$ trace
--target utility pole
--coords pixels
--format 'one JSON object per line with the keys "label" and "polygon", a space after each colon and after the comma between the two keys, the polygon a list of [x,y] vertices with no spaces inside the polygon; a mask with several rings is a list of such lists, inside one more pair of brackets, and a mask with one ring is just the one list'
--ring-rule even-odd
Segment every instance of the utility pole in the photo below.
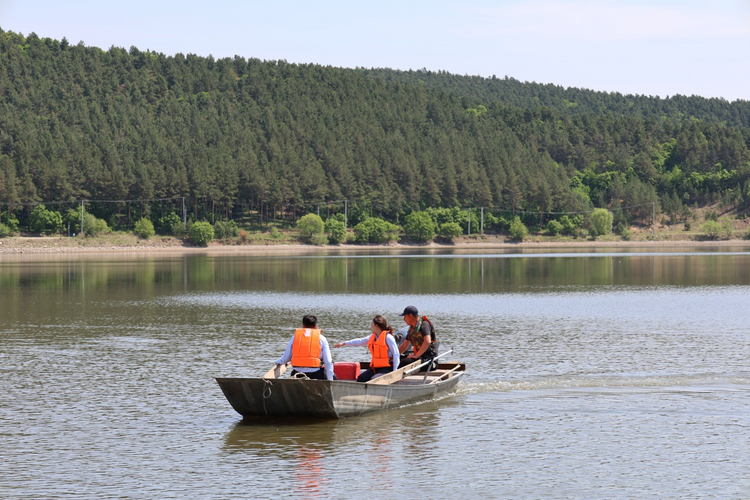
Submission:
{"label": "utility pole", "polygon": [[655,202],[652,202],[652,233],[654,240],[656,235],[655,216]]}
{"label": "utility pole", "polygon": [[480,230],[480,234],[484,235],[483,234],[483,221],[484,207],[481,207],[481,213]]}
{"label": "utility pole", "polygon": [[84,202],[82,199],[81,204],[81,223],[80,232],[78,233],[82,234],[83,232],[84,226],[83,228],[84,220]]}
{"label": "utility pole", "polygon": [[347,228],[348,212],[348,200],[344,200],[345,204],[345,218],[344,222],[345,226],[345,232]]}
{"label": "utility pole", "polygon": [[472,235],[471,234],[471,208],[469,208],[468,211],[468,236]]}
{"label": "utility pole", "polygon": [[183,222],[184,230],[186,230],[186,213],[185,198],[183,195],[182,200],[182,204],[183,218]]}

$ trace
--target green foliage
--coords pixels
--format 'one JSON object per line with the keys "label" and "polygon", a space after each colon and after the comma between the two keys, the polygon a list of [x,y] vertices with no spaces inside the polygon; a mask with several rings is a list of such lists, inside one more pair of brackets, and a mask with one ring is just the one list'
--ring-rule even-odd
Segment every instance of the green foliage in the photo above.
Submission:
{"label": "green foliage", "polygon": [[190,238],[193,243],[197,245],[206,245],[214,239],[214,227],[208,222],[199,221],[192,224],[190,231]]}
{"label": "green foliage", "polygon": [[275,226],[272,226],[270,229],[269,234],[272,239],[281,239],[283,235],[281,231]]}
{"label": "green foliage", "polygon": [[325,229],[324,221],[316,214],[307,214],[299,219],[296,224],[296,226],[300,233],[300,237],[302,240],[309,241],[312,236],[318,234],[323,234]]}
{"label": "green foliage", "polygon": [[372,243],[384,243],[392,241],[398,241],[398,232],[401,228],[396,225],[379,218],[371,217],[358,224],[353,229],[356,237],[356,241],[363,243],[367,242]]}
{"label": "green foliage", "polygon": [[550,220],[547,224],[547,229],[548,233],[554,236],[556,236],[563,232],[563,226],[559,221],[555,220]]}
{"label": "green foliage", "polygon": [[214,228],[215,238],[221,240],[228,238],[237,238],[239,235],[239,228],[234,220],[230,220],[228,221],[218,221],[214,224]]}
{"label": "green foliage", "polygon": [[8,229],[10,233],[14,233],[18,232],[19,226],[19,222],[14,214],[8,214],[7,212],[3,212],[0,215],[0,223],[4,224]]}
{"label": "green foliage", "polygon": [[133,232],[138,236],[143,239],[147,239],[155,235],[155,230],[152,221],[146,218],[143,218],[135,223]]}
{"label": "green foliage", "polygon": [[[392,222],[401,214],[438,206],[430,214],[438,227],[451,221],[475,234],[479,229],[478,210],[457,209],[470,206],[548,212],[585,212],[595,207],[611,207],[616,223],[648,223],[653,203],[671,217],[684,217],[683,206],[720,201],[737,208],[750,202],[750,102],[677,96],[665,99],[584,90],[505,79],[462,76],[442,72],[348,69],[252,59],[166,55],[134,48],[104,50],[0,30],[0,106],[1,110],[0,199],[6,204],[35,200],[140,199],[190,195],[185,206],[196,220],[219,214],[238,218],[250,200],[252,214],[309,203],[335,199],[349,199],[349,226],[355,226],[374,214]],[[155,203],[91,205],[87,209],[118,228],[133,216],[154,218]],[[485,229],[509,230],[512,219],[486,213]],[[176,220],[155,223],[159,233],[183,234]],[[564,234],[574,234],[581,225],[568,226],[560,219]],[[179,211],[180,202],[166,202],[166,210]]]}
{"label": "green foliage", "polygon": [[584,220],[582,214],[578,214],[570,218],[567,214],[560,217],[559,221],[562,226],[562,233],[566,235],[572,236],[576,234],[578,228],[582,226]]}
{"label": "green foliage", "polygon": [[717,222],[718,220],[718,215],[716,211],[712,210],[708,211],[704,214],[704,220],[707,221],[712,221]]}
{"label": "green foliage", "polygon": [[591,217],[592,232],[594,236],[598,236],[610,234],[612,230],[613,216],[607,209],[602,208],[598,208],[593,210]]}
{"label": "green foliage", "polygon": [[463,234],[463,230],[459,224],[455,222],[447,222],[440,225],[438,229],[438,235],[450,241],[462,235]]}
{"label": "green foliage", "polygon": [[748,229],[743,235],[743,239],[748,240],[750,240],[750,228],[748,228]]}
{"label": "green foliage", "polygon": [[331,244],[338,244],[344,241],[346,237],[346,232],[342,214],[336,214],[341,215],[341,219],[335,216],[326,220],[324,227],[325,232],[328,236],[328,239]]}
{"label": "green foliage", "polygon": [[713,220],[708,220],[701,226],[700,230],[704,237],[710,240],[717,240],[721,234],[722,230],[721,225],[717,222]]}
{"label": "green foliage", "polygon": [[175,213],[171,212],[158,219],[156,226],[156,228],[160,234],[169,235],[181,235],[184,231],[184,227],[183,220]]}
{"label": "green foliage", "polygon": [[727,219],[721,220],[721,230],[722,236],[726,239],[732,239],[734,232],[734,226],[732,221]]}
{"label": "green foliage", "polygon": [[329,240],[328,239],[325,234],[313,234],[310,238],[310,243],[314,245],[320,246],[327,245]]}
{"label": "green foliage", "polygon": [[83,226],[83,235],[95,237],[110,231],[110,230],[106,222],[102,219],[100,219],[89,213],[84,213]]}
{"label": "green foliage", "polygon": [[405,218],[404,231],[405,235],[411,239],[420,242],[430,242],[435,236],[436,224],[428,212],[413,212]]}
{"label": "green foliage", "polygon": [[29,220],[29,227],[31,231],[41,233],[57,233],[62,229],[63,225],[62,215],[56,211],[47,210],[43,205],[37,205],[31,213]]}
{"label": "green foliage", "polygon": [[527,237],[528,233],[527,227],[523,224],[518,216],[516,216],[510,226],[509,230],[509,234],[512,239],[519,241],[523,241]]}
{"label": "green foliage", "polygon": [[13,233],[12,232],[8,226],[6,224],[0,223],[0,238],[4,238],[9,236]]}
{"label": "green foliage", "polygon": [[684,230],[686,231],[690,231],[692,226],[690,221],[686,221],[684,224]]}

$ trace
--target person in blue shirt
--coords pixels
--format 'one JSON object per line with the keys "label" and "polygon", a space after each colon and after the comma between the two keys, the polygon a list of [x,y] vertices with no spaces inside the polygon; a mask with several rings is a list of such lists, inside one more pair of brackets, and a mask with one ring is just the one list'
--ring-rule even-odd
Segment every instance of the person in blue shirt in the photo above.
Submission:
{"label": "person in blue shirt", "polygon": [[313,315],[305,315],[302,321],[303,327],[296,330],[294,335],[289,342],[283,355],[276,362],[277,366],[291,361],[293,370],[290,375],[294,376],[297,373],[304,373],[309,379],[324,380],[335,380],[333,365],[328,342],[317,326],[317,318]]}
{"label": "person in blue shirt", "polygon": [[357,379],[358,382],[366,382],[381,375],[398,369],[400,360],[399,348],[393,335],[393,330],[382,315],[376,315],[371,322],[371,335],[361,338],[342,342],[334,345],[334,349],[346,346],[358,346],[367,345],[372,357],[369,368],[362,372]]}

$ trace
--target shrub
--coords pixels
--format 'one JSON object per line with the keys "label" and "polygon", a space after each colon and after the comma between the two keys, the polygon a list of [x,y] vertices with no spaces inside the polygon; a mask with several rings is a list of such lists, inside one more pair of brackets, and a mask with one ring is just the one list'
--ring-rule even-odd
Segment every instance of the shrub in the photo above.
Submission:
{"label": "shrub", "polygon": [[356,237],[356,241],[360,242],[383,243],[391,241],[398,241],[398,232],[401,228],[396,225],[375,217],[369,217],[355,226],[353,230]]}
{"label": "shrub", "polygon": [[628,227],[624,227],[621,232],[617,233],[621,236],[621,239],[625,241],[629,241],[631,238],[632,234]]}
{"label": "shrub", "polygon": [[29,220],[29,226],[32,231],[42,233],[57,233],[63,226],[63,221],[62,216],[59,212],[47,210],[43,205],[37,205],[31,213]]}
{"label": "shrub", "polygon": [[11,232],[10,228],[6,225],[2,223],[0,223],[0,238],[4,238],[10,236]]}
{"label": "shrub", "polygon": [[243,229],[239,231],[239,238],[242,243],[246,243],[248,238],[248,234],[246,230]]}
{"label": "shrub", "polygon": [[560,234],[563,230],[563,226],[559,221],[555,220],[550,220],[547,225],[547,230],[549,234],[556,236]]}
{"label": "shrub", "polygon": [[228,221],[217,221],[214,225],[215,239],[235,238],[239,236],[239,228],[234,220]]}
{"label": "shrub", "polygon": [[0,223],[4,224],[8,229],[10,233],[14,233],[18,232],[19,223],[17,219],[13,213],[2,212],[0,215]]}
{"label": "shrub", "polygon": [[690,231],[691,229],[691,223],[690,221],[686,221],[684,224],[684,230],[686,231]]}
{"label": "shrub", "polygon": [[83,228],[83,234],[94,237],[109,231],[109,228],[106,222],[102,219],[100,219],[89,213],[84,213]]}
{"label": "shrub", "polygon": [[297,229],[299,230],[301,239],[309,241],[312,236],[316,234],[324,234],[324,223],[321,217],[316,214],[307,214],[299,219],[296,224]]}
{"label": "shrub", "polygon": [[717,212],[712,210],[713,211],[709,211],[704,214],[704,220],[707,221],[714,221],[714,222],[718,221],[718,216]]}
{"label": "shrub", "polygon": [[743,239],[748,240],[750,240],[750,228],[748,228],[748,230],[744,233],[743,238]]}
{"label": "shrub", "polygon": [[713,220],[709,220],[701,226],[700,230],[707,239],[713,240],[717,240],[721,232],[721,227],[718,222]]}
{"label": "shrub", "polygon": [[519,241],[523,241],[528,235],[528,231],[525,225],[523,224],[518,216],[516,216],[510,226],[509,230],[509,234],[512,239]]}
{"label": "shrub", "polygon": [[721,222],[721,231],[723,236],[727,239],[732,239],[734,232],[734,226],[731,220],[726,219]]}
{"label": "shrub", "polygon": [[184,227],[182,219],[178,215],[174,213],[170,213],[160,218],[157,222],[157,227],[160,234],[168,234],[173,235],[180,234],[184,231]]}
{"label": "shrub", "polygon": [[313,234],[310,238],[310,243],[314,245],[322,246],[328,244],[328,239],[325,234]]}
{"label": "shrub", "polygon": [[276,226],[272,226],[269,232],[270,237],[274,239],[279,239],[283,236],[281,232]]}
{"label": "shrub", "polygon": [[436,224],[428,212],[413,212],[405,217],[404,231],[405,235],[410,238],[419,242],[429,242],[434,238],[435,234]]}
{"label": "shrub", "polygon": [[190,238],[193,243],[197,245],[206,245],[214,239],[214,229],[209,222],[194,222],[190,229]]}
{"label": "shrub", "polygon": [[440,225],[438,229],[438,234],[442,237],[450,241],[457,237],[461,236],[463,234],[463,230],[459,224],[455,222],[447,222]]}
{"label": "shrub", "polygon": [[592,232],[594,236],[599,236],[608,234],[612,231],[613,215],[607,209],[601,208],[597,208],[593,210],[591,216]]}
{"label": "shrub", "polygon": [[155,231],[153,223],[147,218],[143,218],[135,223],[133,232],[138,236],[143,239],[147,239],[150,237],[155,235]]}
{"label": "shrub", "polygon": [[[324,226],[325,232],[328,236],[328,240],[333,244],[338,244],[344,241],[346,237],[346,233],[344,221],[337,218],[332,217],[327,219]],[[341,218],[343,219],[343,215]]]}

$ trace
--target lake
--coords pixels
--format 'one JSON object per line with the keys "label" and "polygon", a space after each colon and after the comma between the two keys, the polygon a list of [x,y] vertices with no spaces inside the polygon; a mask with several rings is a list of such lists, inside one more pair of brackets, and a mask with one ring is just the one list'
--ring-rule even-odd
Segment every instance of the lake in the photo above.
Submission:
{"label": "lake", "polygon": [[[750,468],[745,461],[750,444],[750,310],[750,254],[746,247],[374,251],[312,251],[298,255],[175,255],[103,254],[81,255],[0,255],[0,497],[5,498],[335,498],[432,498],[460,495],[476,498],[688,498],[733,499],[750,497]],[[259,376],[273,366],[304,314],[314,313],[331,343],[367,335],[371,317],[383,313],[397,330],[405,325],[397,313],[412,304],[433,320],[443,349],[454,348],[452,359],[467,362],[467,373],[455,394],[437,401],[341,421],[246,422],[231,408],[213,379],[222,376]],[[333,350],[334,361],[367,360],[364,347]]]}

